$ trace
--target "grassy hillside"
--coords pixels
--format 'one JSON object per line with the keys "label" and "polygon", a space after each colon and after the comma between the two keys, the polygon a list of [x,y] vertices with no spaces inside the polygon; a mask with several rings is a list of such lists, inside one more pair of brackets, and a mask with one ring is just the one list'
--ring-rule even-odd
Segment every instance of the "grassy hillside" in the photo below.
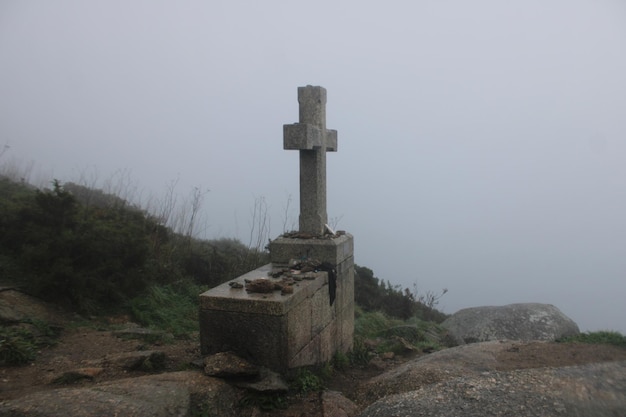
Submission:
{"label": "grassy hillside", "polygon": [[172,285],[187,281],[198,285],[213,286],[267,261],[267,254],[247,247],[240,242],[232,239],[200,240],[174,233],[149,214],[116,197],[97,192],[90,192],[90,204],[78,200],[75,191],[84,191],[74,185],[71,192],[56,180],[51,189],[38,190],[21,183],[0,179],[0,275],[3,281],[20,286],[29,293],[82,313],[91,313],[124,306],[137,295],[147,292],[154,285]]}
{"label": "grassy hillside", "polygon": [[[70,183],[64,184],[54,180],[50,189],[39,190],[25,184],[0,178],[0,279],[2,283],[20,286],[26,292],[83,314],[94,314],[123,311],[132,314],[138,322],[178,333],[193,330],[197,322],[197,296],[200,292],[268,262],[268,254],[264,249],[250,248],[235,239],[201,240],[174,232],[153,215],[117,196]],[[426,299],[376,277],[369,268],[356,266],[355,287],[356,302],[365,312],[380,311],[391,317],[405,319],[416,317],[426,320],[441,321],[446,317],[434,308],[437,298]]]}

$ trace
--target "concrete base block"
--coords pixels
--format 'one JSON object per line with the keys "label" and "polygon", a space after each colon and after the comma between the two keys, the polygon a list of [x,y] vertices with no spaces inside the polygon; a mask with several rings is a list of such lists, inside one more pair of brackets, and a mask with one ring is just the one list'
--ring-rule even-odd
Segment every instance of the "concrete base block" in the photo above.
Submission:
{"label": "concrete base block", "polygon": [[349,233],[341,236],[326,239],[318,238],[309,239],[289,238],[280,237],[270,242],[270,254],[271,262],[276,265],[287,265],[291,259],[314,259],[334,265],[339,265],[348,258],[353,258],[354,248],[353,237]]}
{"label": "concrete base block", "polygon": [[201,350],[204,355],[225,351],[232,351],[253,362],[279,372],[285,372],[291,368],[320,364],[332,359],[333,355],[340,351],[344,353],[352,348],[354,323],[354,269],[352,236],[346,235],[333,239],[277,239],[270,244],[272,263],[259,268],[233,280],[242,284],[247,280],[262,278],[273,279],[267,275],[272,269],[287,266],[291,259],[313,259],[332,264],[336,272],[336,296],[331,305],[328,272],[320,271],[313,274],[313,279],[299,281],[294,285],[292,294],[283,294],[279,291],[261,294],[248,292],[244,289],[236,289],[225,283],[200,295],[200,320]]}

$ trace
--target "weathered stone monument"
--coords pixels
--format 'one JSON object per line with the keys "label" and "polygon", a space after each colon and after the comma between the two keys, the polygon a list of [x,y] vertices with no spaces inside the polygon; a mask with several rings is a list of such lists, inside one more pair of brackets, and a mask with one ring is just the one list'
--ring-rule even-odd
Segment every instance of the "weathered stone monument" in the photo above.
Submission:
{"label": "weathered stone monument", "polygon": [[345,352],[352,348],[354,321],[354,277],[353,236],[342,232],[335,233],[327,226],[326,193],[326,151],[337,151],[337,131],[326,129],[325,111],[326,91],[323,87],[307,86],[298,88],[299,123],[284,125],[284,150],[299,150],[300,162],[300,206],[299,231],[286,234],[271,241],[269,246],[271,263],[212,289],[200,295],[200,314],[201,348],[203,354],[231,351],[256,363],[281,372],[293,368],[327,362],[336,352]]}
{"label": "weathered stone monument", "polygon": [[284,125],[284,150],[300,150],[300,203],[299,232],[318,236],[324,233],[327,220],[326,195],[326,151],[337,151],[337,132],[333,130],[326,130],[325,110],[326,98],[326,90],[320,87],[307,86],[298,88],[299,110],[299,123]]}

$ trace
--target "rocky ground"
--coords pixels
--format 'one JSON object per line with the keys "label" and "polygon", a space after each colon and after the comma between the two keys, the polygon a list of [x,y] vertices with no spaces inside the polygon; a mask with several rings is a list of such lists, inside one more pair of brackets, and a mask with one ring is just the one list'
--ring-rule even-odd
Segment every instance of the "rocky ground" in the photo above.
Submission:
{"label": "rocky ground", "polygon": [[[164,341],[162,337],[145,337],[120,334],[120,329],[133,328],[128,323],[128,317],[112,317],[88,320],[66,316],[55,310],[37,305],[29,306],[18,292],[1,291],[0,296],[0,312],[6,311],[7,302],[22,302],[22,309],[17,314],[42,314],[63,328],[55,345],[41,349],[35,361],[23,366],[0,368],[0,401],[17,399],[28,394],[49,391],[63,387],[68,389],[91,386],[98,383],[159,373],[197,369],[191,364],[201,358],[197,337],[193,336],[188,340]],[[427,354],[413,352],[406,355],[388,355],[387,359],[377,358],[366,367],[356,367],[334,372],[327,384],[328,393],[312,392],[305,395],[292,395],[275,405],[283,407],[264,412],[258,407],[252,406],[238,410],[237,415],[248,416],[280,416],[285,417],[308,416],[338,416],[355,415],[377,399],[395,392],[393,384],[378,382],[395,370],[402,370],[403,365],[411,363],[414,357]],[[611,361],[626,361],[626,349],[611,346],[533,342],[511,344],[495,353],[496,361],[491,365],[495,371],[505,371],[536,368],[551,368]],[[442,375],[434,371],[421,373],[412,377],[410,384],[416,384],[416,388],[442,382]],[[163,355],[153,360],[154,368],[132,364],[135,356],[150,357],[150,353],[156,351]],[[338,392],[355,403],[356,407],[350,410],[339,411],[343,400],[332,392]],[[335,411],[328,409],[331,404],[340,405]],[[240,392],[240,399],[245,403],[245,392]],[[396,380],[402,382],[402,373],[398,372]],[[405,385],[399,391],[407,392],[409,387]],[[457,356],[456,360],[463,361],[467,359]]]}

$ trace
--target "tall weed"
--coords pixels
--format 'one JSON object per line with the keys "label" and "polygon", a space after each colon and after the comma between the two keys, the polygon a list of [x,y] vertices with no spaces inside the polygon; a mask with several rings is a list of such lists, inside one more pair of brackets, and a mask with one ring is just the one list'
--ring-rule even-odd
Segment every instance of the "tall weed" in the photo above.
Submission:
{"label": "tall weed", "polygon": [[146,294],[136,297],[131,302],[131,311],[136,320],[145,326],[162,330],[172,333],[177,338],[198,330],[198,295],[207,289],[188,280],[184,280],[177,283],[162,285],[154,285],[150,287]]}

